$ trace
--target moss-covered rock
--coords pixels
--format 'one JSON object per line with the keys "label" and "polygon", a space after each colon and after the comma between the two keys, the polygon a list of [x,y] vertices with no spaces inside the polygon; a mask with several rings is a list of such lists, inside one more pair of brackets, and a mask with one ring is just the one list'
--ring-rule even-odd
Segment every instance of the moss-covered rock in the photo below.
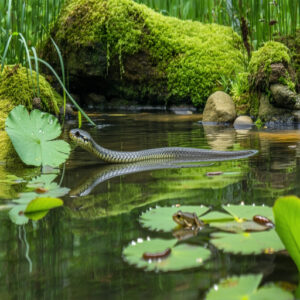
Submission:
{"label": "moss-covered rock", "polygon": [[[25,105],[30,111],[33,107],[33,99],[37,96],[37,92],[34,92],[34,87],[37,88],[36,74],[33,70],[33,86],[29,72],[27,69],[18,65],[14,66],[6,66],[0,76],[0,130],[4,128],[5,119],[10,111],[16,106],[20,104]],[[53,89],[43,76],[39,74],[39,85],[41,110],[56,114],[60,113],[58,108],[62,103],[62,99]]]}
{"label": "moss-covered rock", "polygon": [[[184,103],[192,103],[197,106],[203,106],[207,98],[215,89],[218,81],[221,77],[231,78],[242,69],[244,59],[240,37],[229,27],[212,24],[205,25],[198,22],[184,21],[157,13],[143,5],[138,4],[131,0],[69,0],[63,10],[51,33],[62,51],[70,75],[71,87],[77,93],[100,91],[106,95],[108,99],[115,97],[122,97],[126,99],[155,104]],[[51,41],[47,41],[41,50],[43,56],[51,62],[57,61],[57,57]]]}

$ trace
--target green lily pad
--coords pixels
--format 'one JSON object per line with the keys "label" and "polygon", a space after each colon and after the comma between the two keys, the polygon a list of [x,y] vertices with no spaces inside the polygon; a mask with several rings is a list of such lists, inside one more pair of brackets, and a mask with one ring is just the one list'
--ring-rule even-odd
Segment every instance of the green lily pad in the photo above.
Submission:
{"label": "green lily pad", "polygon": [[225,210],[236,219],[241,219],[252,220],[253,216],[258,215],[260,215],[266,217],[273,222],[274,222],[274,218],[273,214],[272,207],[263,206],[243,205],[225,205],[227,206],[222,206],[224,210]]}
{"label": "green lily pad", "polygon": [[28,219],[25,215],[24,212],[25,214],[26,205],[15,205],[9,212],[9,217],[14,224],[19,225],[23,225],[28,223]]}
{"label": "green lily pad", "polygon": [[287,197],[282,197],[276,200],[273,208],[275,219],[276,230],[280,238],[284,244],[289,253],[296,264],[300,273],[300,234],[299,230],[300,226],[300,199],[295,196],[285,196]]}
{"label": "green lily pad", "polygon": [[32,221],[37,221],[41,219],[47,215],[49,211],[50,210],[43,210],[45,211],[40,211],[29,213],[25,213],[25,216],[29,219],[34,220]]}
{"label": "green lily pad", "polygon": [[41,198],[37,198],[33,200],[28,204],[26,208],[25,213],[30,213],[44,211],[64,205],[62,200],[57,198],[53,198],[47,197],[48,198],[43,197]]}
{"label": "green lily pad", "polygon": [[201,220],[206,223],[220,222],[224,222],[233,221],[234,219],[232,216],[226,213],[215,211],[213,211],[201,216]]}
{"label": "green lily pad", "polygon": [[214,233],[210,236],[212,237],[211,242],[214,246],[227,252],[237,254],[245,254],[243,255],[253,254],[272,253],[286,249],[274,229],[271,230],[262,232],[249,233],[247,232],[234,234],[230,233],[226,233],[222,232]]}
{"label": "green lily pad", "polygon": [[204,206],[182,206],[178,207],[157,207],[153,209],[150,208],[148,211],[142,213],[139,219],[142,226],[151,230],[169,232],[173,230],[177,225],[172,218],[173,214],[180,210],[184,212],[195,213],[199,216],[203,214],[208,211],[208,208]]}
{"label": "green lily pad", "polygon": [[[157,271],[176,271],[191,268],[197,267],[203,264],[204,261],[209,258],[211,253],[208,249],[198,246],[191,245],[187,244],[182,244],[176,245],[177,240],[175,239],[169,240],[157,239],[142,241],[139,238],[137,242],[133,242],[129,245],[123,250],[123,256],[126,261],[130,264],[137,266],[139,268],[143,268],[148,271],[156,270]],[[145,252],[150,253],[159,253],[169,248],[171,249],[171,253],[165,258],[158,259],[154,260],[146,260],[142,257]]]}
{"label": "green lily pad", "polygon": [[6,130],[16,151],[23,162],[28,165],[38,166],[43,165],[58,166],[64,162],[68,157],[70,152],[70,148],[69,144],[62,140],[58,140],[52,141],[61,134],[61,129],[58,120],[53,115],[36,110],[34,110],[29,114],[25,107],[21,105],[19,105],[10,112],[6,120]]}
{"label": "green lily pad", "polygon": [[294,299],[293,295],[289,292],[282,289],[282,288],[275,285],[273,283],[265,285],[258,289],[258,287],[262,279],[262,274],[256,275],[246,275],[238,277],[232,277],[221,280],[219,284],[215,284],[210,290],[207,295],[205,299],[208,300],[222,300],[226,299],[235,300],[249,299],[254,300],[273,299],[280,300],[290,300]]}
{"label": "green lily pad", "polygon": [[223,222],[215,222],[210,225],[213,227],[215,227],[223,231],[231,232],[235,233],[239,233],[245,231],[249,231],[253,232],[269,230],[269,228],[267,226],[261,225],[255,222],[250,220],[246,220],[246,221],[239,222],[235,221]]}

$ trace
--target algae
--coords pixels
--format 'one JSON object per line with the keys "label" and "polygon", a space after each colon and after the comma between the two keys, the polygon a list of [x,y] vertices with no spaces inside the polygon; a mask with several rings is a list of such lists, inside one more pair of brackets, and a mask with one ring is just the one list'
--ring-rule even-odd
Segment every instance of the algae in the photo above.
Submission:
{"label": "algae", "polygon": [[[131,0],[74,0],[68,1],[53,29],[52,34],[64,54],[70,74],[86,72],[86,76],[91,75],[91,71],[104,80],[119,81],[114,87],[127,99],[155,98],[165,102],[190,103],[202,108],[207,98],[216,86],[221,76],[232,78],[243,69],[244,56],[240,37],[229,27],[213,24],[204,24],[194,21],[183,21],[176,18],[164,16],[143,5],[138,4]],[[90,59],[86,58],[79,71],[78,62],[88,51]],[[51,47],[49,40],[44,47],[43,52],[48,52]],[[104,65],[100,58],[104,55],[106,60]],[[98,71],[94,70],[98,59]]]}

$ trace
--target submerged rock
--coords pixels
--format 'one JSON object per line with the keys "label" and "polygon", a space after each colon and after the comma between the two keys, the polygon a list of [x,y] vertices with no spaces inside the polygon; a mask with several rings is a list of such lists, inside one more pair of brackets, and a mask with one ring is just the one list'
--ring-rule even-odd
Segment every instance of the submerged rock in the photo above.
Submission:
{"label": "submerged rock", "polygon": [[[193,104],[199,107],[203,107],[207,98],[212,92],[221,77],[233,78],[235,72],[241,71],[243,67],[242,43],[240,37],[229,27],[213,24],[204,24],[193,21],[184,21],[171,17],[167,17],[131,0],[69,0],[52,30],[51,35],[59,46],[62,52],[68,69],[71,89],[78,93],[103,93],[109,102],[111,98],[119,98],[140,103],[149,103],[157,105],[174,104]],[[52,63],[58,62],[57,53],[49,39],[40,50],[42,56]]]}
{"label": "submerged rock", "polygon": [[248,116],[240,116],[236,118],[233,125],[235,129],[250,129],[254,124],[252,119]]}
{"label": "submerged rock", "polygon": [[203,114],[203,122],[218,122],[220,123],[233,122],[236,117],[236,112],[234,103],[232,99],[229,95],[224,92],[220,91],[214,93],[208,98]]}

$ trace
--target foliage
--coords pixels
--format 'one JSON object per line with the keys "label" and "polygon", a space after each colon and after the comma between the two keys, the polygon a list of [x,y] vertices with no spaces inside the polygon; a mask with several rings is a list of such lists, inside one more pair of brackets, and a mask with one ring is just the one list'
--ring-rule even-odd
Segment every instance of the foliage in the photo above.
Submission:
{"label": "foliage", "polygon": [[[135,265],[140,268],[143,268],[148,271],[154,270],[166,272],[167,271],[176,271],[199,266],[203,264],[205,260],[209,258],[211,254],[209,250],[199,246],[190,245],[185,243],[177,245],[176,242],[178,240],[167,240],[157,239],[145,240],[138,239],[137,242],[134,241],[126,247],[123,251],[123,255],[125,260],[129,263]],[[171,253],[166,258],[147,260],[143,259],[143,254],[146,253],[152,253],[150,254],[160,253],[168,248],[171,248]]]}
{"label": "foliage", "polygon": [[35,200],[30,201],[25,210],[25,214],[28,214],[37,212],[46,211],[53,208],[59,207],[63,205],[63,201],[62,200],[57,198],[44,197],[41,197],[37,198],[33,199]]}
{"label": "foliage", "polygon": [[16,151],[24,163],[28,165],[38,166],[42,165],[43,166],[47,165],[55,167],[58,166],[66,160],[70,152],[70,146],[64,141],[60,140],[52,141],[61,134],[61,129],[57,119],[53,116],[47,113],[43,113],[38,110],[33,110],[29,116],[28,112],[24,106],[20,105],[13,109],[10,113],[6,121],[6,130],[13,144]]}
{"label": "foliage", "polygon": [[[130,0],[116,1],[76,0],[69,3],[63,11],[53,30],[54,37],[59,45],[64,45],[64,53],[66,58],[70,57],[70,52],[75,49],[94,46],[97,50],[107,49],[107,70],[113,61],[119,61],[121,76],[126,77],[126,68],[124,68],[124,58],[137,53],[146,53],[153,66],[156,66],[152,78],[153,82],[148,82],[148,86],[158,85],[156,76],[165,79],[168,87],[168,97],[190,98],[194,104],[200,106],[204,104],[208,96],[212,91],[221,75],[230,78],[237,72],[243,68],[243,56],[241,52],[241,40],[230,28],[214,24],[204,25],[198,22],[183,21],[173,18],[163,16],[144,6],[137,4]],[[143,82],[144,78],[138,78],[137,82]]]}
{"label": "foliage", "polygon": [[263,276],[261,274],[253,275],[249,274],[238,277],[234,276],[221,280],[220,283],[211,288],[207,295],[205,299],[208,300],[218,300],[225,299],[236,300],[245,299],[258,300],[265,299],[290,300],[294,299],[293,295],[290,292],[286,291],[272,283],[271,284],[267,284],[259,288],[258,288]]}
{"label": "foliage", "polygon": [[300,215],[300,199],[295,196],[285,196],[277,199],[274,205],[273,209],[275,220],[276,230],[279,236],[289,253],[292,258],[296,264],[299,272],[300,272],[300,235],[299,231],[300,221],[299,217]]}
{"label": "foliage", "polygon": [[151,230],[169,232],[173,230],[177,226],[175,222],[173,221],[172,216],[175,213],[180,210],[184,212],[196,213],[199,216],[205,213],[208,209],[207,207],[193,206],[183,206],[177,207],[157,207],[154,209],[150,209],[147,211],[142,213],[139,220],[142,226],[147,228]]}
{"label": "foliage", "polygon": [[272,253],[286,249],[279,238],[274,229],[262,232],[248,233],[248,232],[232,234],[233,233],[224,233],[220,232],[211,234],[212,239],[211,242],[214,246],[226,252],[237,254],[242,254],[246,255],[253,254]]}

